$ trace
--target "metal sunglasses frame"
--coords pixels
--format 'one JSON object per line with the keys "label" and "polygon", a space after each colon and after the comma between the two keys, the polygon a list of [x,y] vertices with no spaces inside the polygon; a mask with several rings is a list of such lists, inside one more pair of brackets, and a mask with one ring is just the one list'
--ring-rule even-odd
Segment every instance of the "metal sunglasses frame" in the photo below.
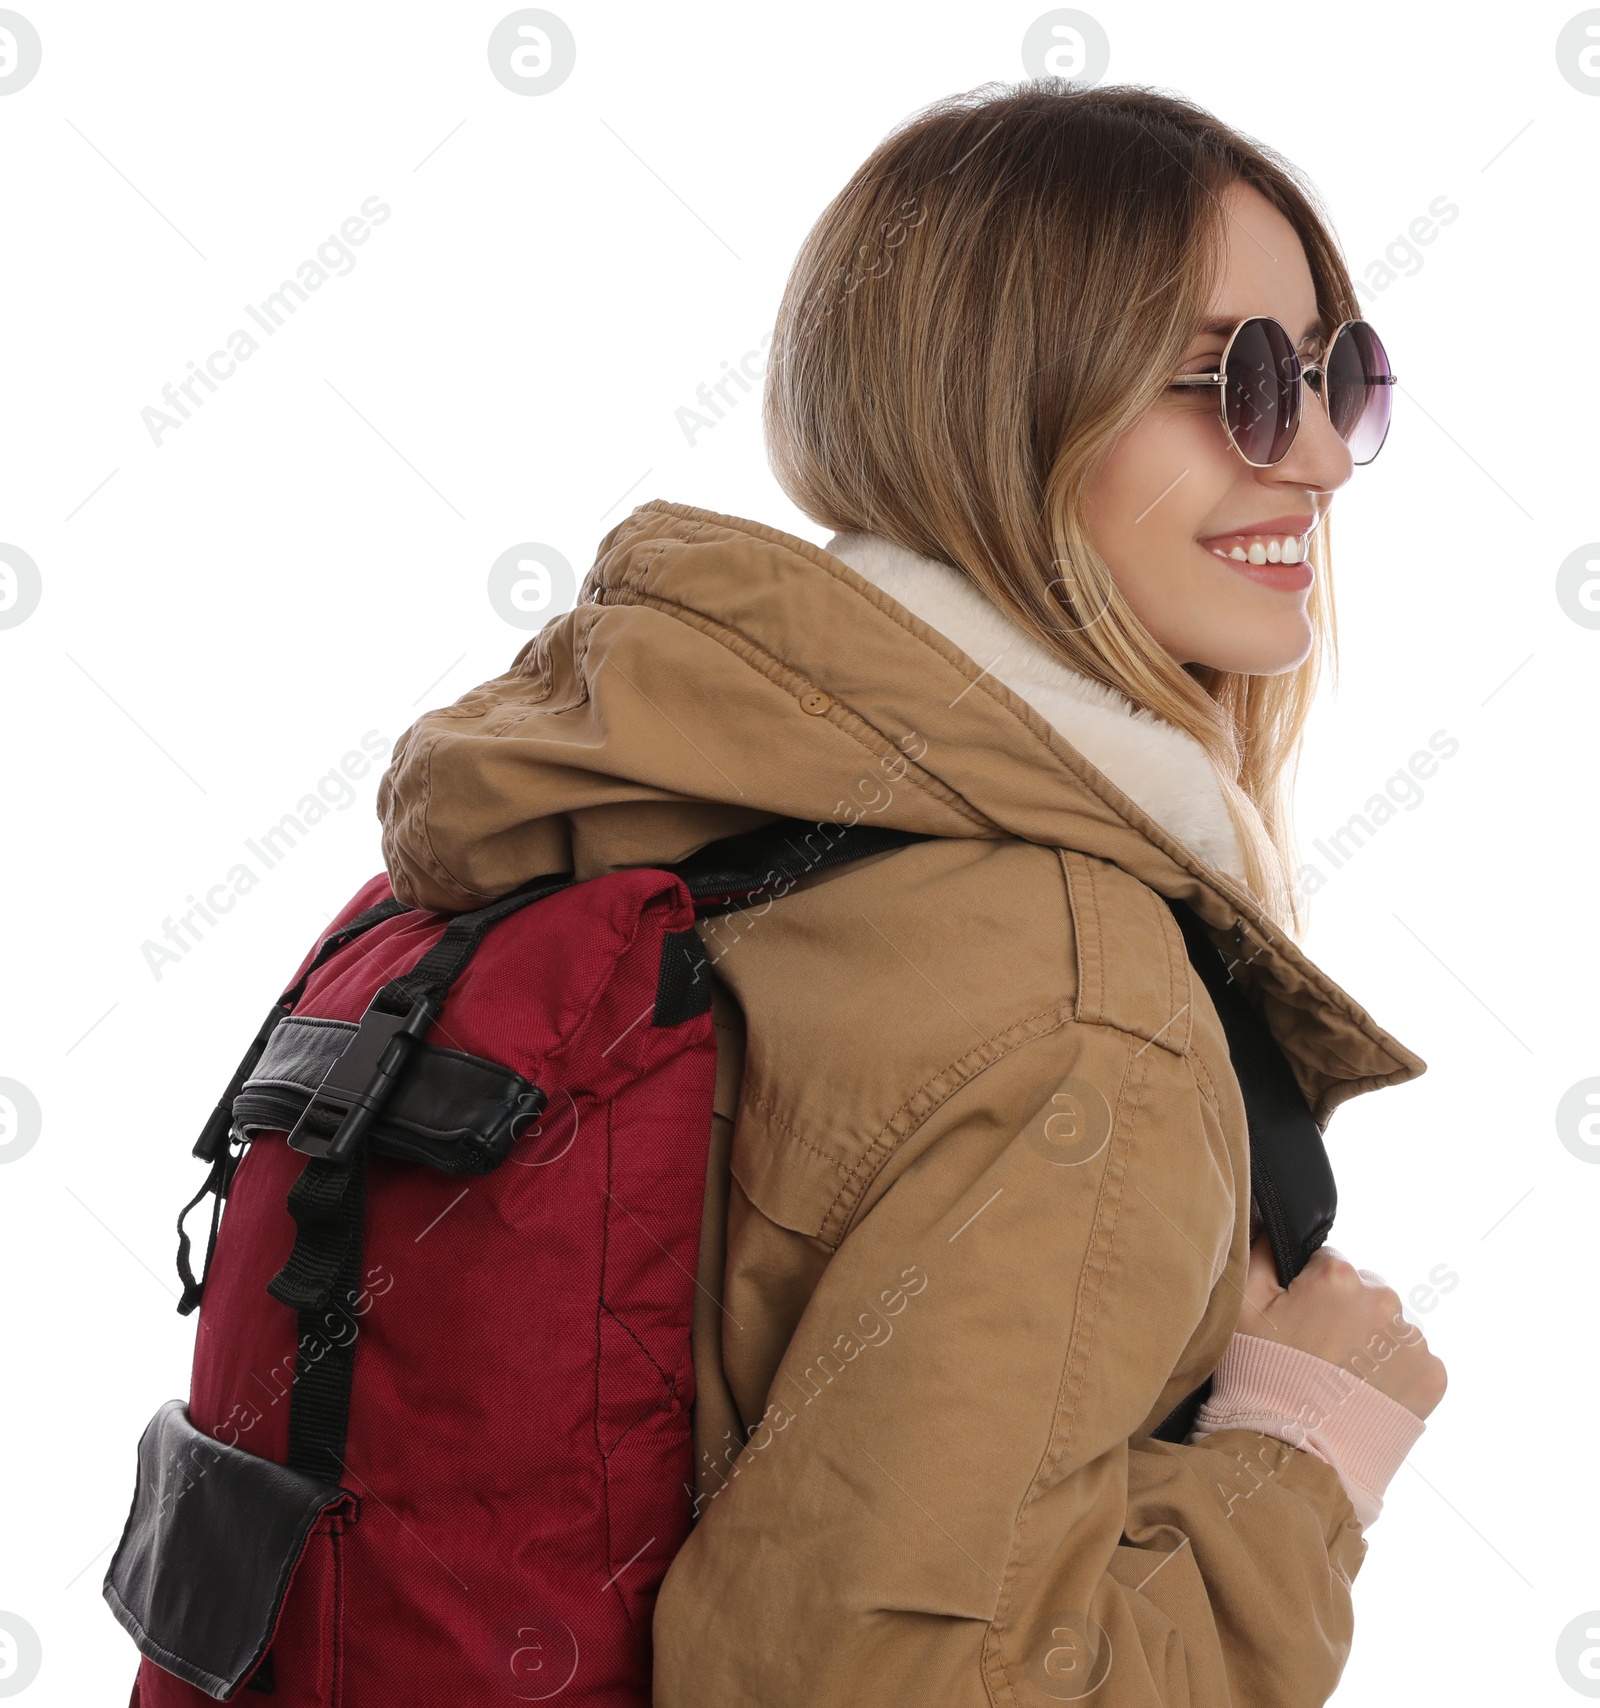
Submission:
{"label": "metal sunglasses frame", "polygon": [[[1287,455],[1297,437],[1304,410],[1305,384],[1314,373],[1318,382],[1311,388],[1326,411],[1324,392],[1326,367],[1339,337],[1351,326],[1366,325],[1377,338],[1377,331],[1362,317],[1354,317],[1340,323],[1328,341],[1323,361],[1315,363],[1302,363],[1285,328],[1271,316],[1249,316],[1241,320],[1230,334],[1219,359],[1219,372],[1178,376],[1169,383],[1169,388],[1200,386],[1226,387],[1227,381],[1226,365],[1233,346],[1245,326],[1261,321],[1271,321],[1282,332],[1296,364],[1295,385],[1299,388],[1294,432],[1280,456],[1272,462],[1258,463],[1247,457],[1239,445],[1227,420],[1225,392],[1218,389],[1219,413],[1230,443],[1238,454],[1253,468],[1270,467]],[[1396,384],[1398,376],[1391,373],[1371,383]],[[1381,441],[1378,449],[1361,466],[1369,465],[1383,448]]]}

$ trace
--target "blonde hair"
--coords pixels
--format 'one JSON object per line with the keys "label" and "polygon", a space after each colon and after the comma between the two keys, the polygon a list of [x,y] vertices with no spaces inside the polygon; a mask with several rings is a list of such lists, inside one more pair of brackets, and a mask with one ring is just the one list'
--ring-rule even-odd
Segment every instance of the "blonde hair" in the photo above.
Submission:
{"label": "blonde hair", "polygon": [[1289,163],[1184,99],[1140,86],[1084,87],[1048,79],[980,88],[937,101],[892,130],[823,212],[796,258],[777,317],[762,409],[774,475],[801,512],[835,530],[871,532],[963,570],[1002,610],[1067,664],[1194,736],[1210,755],[1241,838],[1247,883],[1274,921],[1297,937],[1303,929],[1290,811],[1294,764],[1323,663],[1338,667],[1327,522],[1312,536],[1311,653],[1281,676],[1251,676],[1174,662],[1132,612],[1090,541],[1082,505],[1086,473],[1162,393],[1206,314],[1226,246],[1221,190],[1237,179],[1255,187],[1296,228],[1329,326],[1360,314],[1351,278],[1314,193]]}

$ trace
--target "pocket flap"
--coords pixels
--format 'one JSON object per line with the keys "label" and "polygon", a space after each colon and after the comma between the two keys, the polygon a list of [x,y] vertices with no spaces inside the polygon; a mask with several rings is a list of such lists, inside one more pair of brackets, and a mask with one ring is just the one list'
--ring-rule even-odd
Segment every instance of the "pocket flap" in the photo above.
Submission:
{"label": "pocket flap", "polygon": [[219,1701],[231,1697],[260,1663],[272,1640],[284,1598],[314,1524],[326,1512],[355,1513],[359,1504],[353,1493],[218,1441],[193,1426],[184,1401],[173,1399],[160,1407],[140,1439],[135,1495],[125,1529],[104,1580],[103,1597],[145,1657]]}

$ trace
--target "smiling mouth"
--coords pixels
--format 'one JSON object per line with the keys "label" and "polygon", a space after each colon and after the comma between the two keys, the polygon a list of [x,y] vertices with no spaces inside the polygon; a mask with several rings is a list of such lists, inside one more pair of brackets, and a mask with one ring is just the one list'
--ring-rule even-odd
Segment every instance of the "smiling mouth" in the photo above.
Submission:
{"label": "smiling mouth", "polygon": [[1298,564],[1305,559],[1309,535],[1240,533],[1216,537],[1200,542],[1211,553],[1227,561],[1260,565],[1271,563]]}

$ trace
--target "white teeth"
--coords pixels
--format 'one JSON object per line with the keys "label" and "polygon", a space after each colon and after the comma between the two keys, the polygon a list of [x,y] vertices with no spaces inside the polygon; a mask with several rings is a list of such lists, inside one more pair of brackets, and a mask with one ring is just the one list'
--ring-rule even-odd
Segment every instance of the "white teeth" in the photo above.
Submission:
{"label": "white teeth", "polygon": [[1233,559],[1234,564],[1297,564],[1306,554],[1298,535],[1286,535],[1269,541],[1266,535],[1251,540],[1248,549],[1238,544],[1225,551],[1217,544],[1210,551],[1223,559]]}
{"label": "white teeth", "polygon": [[1209,548],[1217,556],[1236,561],[1257,564],[1284,562],[1292,564],[1302,561],[1304,554],[1300,538],[1291,536],[1269,538],[1261,537],[1253,540],[1247,549],[1238,543],[1226,551],[1216,546]]}

